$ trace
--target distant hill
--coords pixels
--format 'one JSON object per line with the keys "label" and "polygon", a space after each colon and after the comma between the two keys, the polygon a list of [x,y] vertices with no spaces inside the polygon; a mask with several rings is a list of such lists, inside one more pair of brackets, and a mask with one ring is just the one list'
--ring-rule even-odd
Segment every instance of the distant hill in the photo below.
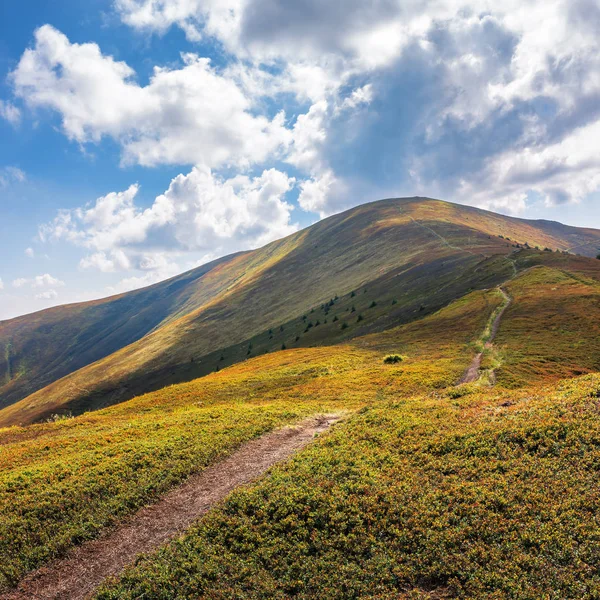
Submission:
{"label": "distant hill", "polygon": [[596,277],[600,262],[584,257],[595,257],[600,247],[600,232],[547,221],[527,221],[469,207],[425,198],[388,199],[356,207],[255,251],[228,256],[151,287],[97,301],[58,307],[0,323],[0,409],[0,425],[33,422],[60,411],[78,413],[116,403],[170,383],[189,380],[266,351],[333,343],[387,329],[428,315],[472,290],[493,287],[532,265],[542,264]]}

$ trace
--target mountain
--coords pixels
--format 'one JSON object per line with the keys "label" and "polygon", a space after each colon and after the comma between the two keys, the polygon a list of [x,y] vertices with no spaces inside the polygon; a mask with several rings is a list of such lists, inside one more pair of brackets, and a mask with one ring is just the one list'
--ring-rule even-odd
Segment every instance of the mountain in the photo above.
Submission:
{"label": "mountain", "polygon": [[61,596],[115,600],[143,598],[540,598],[600,598],[598,536],[600,441],[600,260],[594,259],[599,233],[546,222],[528,222],[428,199],[385,200],[353,209],[261,249],[228,257],[146,289],[96,302],[54,309],[1,324],[11,334],[7,389],[26,391],[99,354],[106,354],[0,410],[0,597],[14,600]]}
{"label": "mountain", "polygon": [[570,227],[550,221],[529,221],[500,215],[474,208],[425,198],[381,200],[346,211],[257,250],[230,255],[151,287],[102,300],[54,308],[0,323],[0,349],[4,349],[0,370],[0,426],[36,421],[61,412],[79,413],[107,406],[174,382],[189,380],[267,351],[339,342],[406,323],[432,313],[473,289],[492,288],[534,264],[561,266],[566,261],[580,273],[592,273],[597,265],[586,257],[595,257],[600,247],[600,230]]}

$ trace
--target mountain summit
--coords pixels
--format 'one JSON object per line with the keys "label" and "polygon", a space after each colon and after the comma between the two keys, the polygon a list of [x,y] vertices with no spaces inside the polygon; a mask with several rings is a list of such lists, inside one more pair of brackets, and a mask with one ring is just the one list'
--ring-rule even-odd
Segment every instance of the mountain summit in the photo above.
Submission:
{"label": "mountain summit", "polygon": [[[472,290],[492,287],[534,264],[565,264],[576,259],[594,269],[594,263],[582,257],[595,257],[600,246],[600,232],[547,221],[529,221],[428,198],[387,199],[358,206],[259,249],[230,255],[153,286],[97,301],[58,307],[0,323],[0,346],[4,359],[0,364],[0,425],[31,422],[58,412],[78,413],[109,405],[164,385],[194,378],[267,351],[332,343],[399,325],[429,314]],[[312,318],[312,311],[335,300],[340,310],[358,317],[353,325],[342,328],[338,318]]]}

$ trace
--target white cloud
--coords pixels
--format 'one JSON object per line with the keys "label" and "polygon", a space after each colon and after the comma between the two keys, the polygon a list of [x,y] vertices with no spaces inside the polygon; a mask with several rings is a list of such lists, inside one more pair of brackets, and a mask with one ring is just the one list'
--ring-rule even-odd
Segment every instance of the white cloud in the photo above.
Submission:
{"label": "white cloud", "polygon": [[124,252],[121,250],[113,250],[108,253],[104,252],[96,252],[81,259],[80,266],[83,269],[96,269],[102,272],[112,272],[120,270],[126,270],[131,268],[131,263]]}
{"label": "white cloud", "polygon": [[[271,0],[117,0],[115,5],[124,22],[137,29],[162,33],[174,25],[194,33],[190,40],[208,36],[218,39],[241,63],[240,71],[251,72],[262,62],[280,65],[277,85],[263,77],[249,77],[248,89],[293,92],[299,100],[313,102],[310,113],[297,120],[289,160],[312,177],[303,185],[303,207],[334,208],[332,177],[341,182],[346,176],[330,165],[333,124],[343,109],[355,109],[370,102],[395,79],[405,52],[416,53],[421,76],[435,82],[427,98],[415,97],[423,105],[410,133],[429,142],[430,159],[421,162],[428,167],[419,173],[419,158],[396,169],[430,192],[441,189],[446,197],[462,200],[467,191],[489,205],[522,210],[527,189],[524,180],[550,176],[546,185],[537,184],[530,188],[544,195],[549,203],[568,198],[574,201],[598,187],[592,166],[563,157],[570,139],[590,138],[600,115],[600,55],[597,42],[600,29],[600,7],[588,0],[510,0],[500,3],[490,0],[386,0],[330,2]],[[452,161],[445,160],[445,138],[473,137],[478,146],[487,146],[480,156],[483,166],[455,159],[462,149],[455,146]],[[569,176],[549,175],[548,166],[554,160],[567,164]],[[411,86],[397,84],[403,95],[387,101],[410,102]],[[340,98],[343,89],[356,79],[363,82],[344,98]],[[515,122],[505,123],[512,110],[516,113]],[[319,115],[321,103],[327,103],[329,110]],[[520,181],[513,173],[525,168]],[[394,157],[382,156],[381,162],[390,162]],[[521,125],[523,132],[510,134]],[[388,123],[392,132],[397,123]]]}
{"label": "white cloud", "polygon": [[256,114],[249,100],[233,80],[217,73],[208,59],[189,54],[183,56],[185,63],[180,70],[156,67],[148,85],[142,87],[135,82],[135,73],[127,64],[102,54],[97,44],[71,44],[65,35],[46,24],[35,32],[35,47],[26,50],[11,77],[16,94],[32,108],[49,108],[61,114],[63,128],[68,137],[79,142],[96,142],[106,135],[120,142],[123,148],[123,160],[149,166],[166,163],[175,164],[195,164],[213,167],[233,165],[243,168],[279,154],[291,140],[291,133],[285,126],[283,113],[270,118]]}
{"label": "white cloud", "polygon": [[25,255],[29,258],[34,258],[35,254],[33,248],[29,247],[25,249]]}
{"label": "white cloud", "polygon": [[330,170],[325,170],[324,172],[312,178],[301,183],[301,190],[298,201],[300,206],[306,211],[317,213],[322,217],[327,216],[330,212],[333,193],[337,186],[339,191],[339,186],[344,187],[343,183],[337,179],[334,173]]}
{"label": "white cloud", "polygon": [[463,181],[458,191],[459,195],[478,205],[516,213],[525,211],[525,192],[534,192],[542,196],[546,205],[551,206],[568,202],[580,202],[589,194],[600,188],[600,156],[596,151],[600,134],[600,120],[590,126],[578,129],[560,141],[539,150],[528,147],[518,150],[512,149],[491,158],[475,183]]}
{"label": "white cloud", "polygon": [[[134,203],[140,188],[135,184],[123,192],[111,193],[97,199],[93,205],[59,213],[52,222],[40,228],[40,241],[63,240],[92,251],[79,262],[82,268],[95,268],[105,272],[134,270],[172,274],[178,270],[176,258],[185,253],[218,256],[250,247],[258,247],[295,231],[298,227],[289,221],[293,207],[283,199],[294,184],[294,179],[275,169],[266,170],[258,177],[239,176],[229,179],[216,177],[207,167],[195,167],[189,174],[176,176],[165,193],[157,197],[149,208],[143,209]],[[149,281],[152,276],[148,274],[143,281]]]}
{"label": "white cloud", "polygon": [[18,183],[22,183],[26,181],[26,176],[24,172],[20,168],[13,166],[7,166],[3,167],[0,167],[0,187],[7,187],[12,184]]}
{"label": "white cloud", "polygon": [[15,288],[21,288],[27,286],[34,289],[37,288],[63,286],[65,285],[65,283],[49,274],[45,273],[46,274],[39,275],[32,278],[18,278],[12,281],[12,286]]}
{"label": "white cloud", "polygon": [[367,84],[352,91],[351,95],[345,98],[342,103],[341,109],[353,109],[363,105],[367,105],[373,100],[373,88],[372,84]]}
{"label": "white cloud", "polygon": [[[299,182],[301,207],[323,215],[366,199],[356,194],[342,198],[357,182],[363,190],[401,188],[462,200],[519,211],[529,190],[541,193],[549,203],[580,198],[598,187],[593,164],[567,158],[568,178],[548,169],[553,160],[561,163],[570,139],[588,139],[600,117],[600,55],[597,51],[600,9],[590,0],[506,0],[503,4],[490,0],[349,0],[342,2],[267,0],[113,0],[122,21],[137,30],[162,35],[171,27],[181,27],[190,42],[211,39],[223,53],[226,65],[216,69],[207,59],[186,53],[179,67],[155,67],[147,85],[140,85],[131,66],[102,53],[97,44],[74,44],[48,24],[35,32],[35,45],[25,52],[11,77],[17,97],[33,109],[47,108],[59,113],[65,134],[79,143],[92,143],[109,136],[122,146],[122,161],[146,165],[187,164],[215,170],[228,166],[246,174],[283,161],[294,165],[307,180]],[[377,186],[363,165],[339,159],[340,150],[376,122],[378,135],[384,142],[400,128],[409,129],[397,146],[366,139],[373,151],[373,163],[383,164],[390,179]],[[84,258],[80,266],[108,271],[141,265],[142,258],[118,255],[107,233],[107,244]],[[290,123],[272,107],[285,108],[287,96],[292,111],[311,106]],[[156,218],[155,207],[145,216],[136,218],[129,235],[145,235],[144,218]],[[80,235],[83,229],[64,223],[71,236]],[[425,79],[430,85],[425,94],[416,89]],[[548,184],[530,183],[546,175]]]}
{"label": "white cloud", "polygon": [[21,113],[20,109],[9,102],[0,100],[0,118],[4,119],[14,126],[18,125],[21,119]]}
{"label": "white cloud", "polygon": [[36,300],[52,300],[57,298],[58,297],[58,293],[55,289],[50,289],[35,295]]}
{"label": "white cloud", "polygon": [[293,144],[285,161],[303,170],[311,172],[323,169],[322,146],[327,138],[326,124],[328,109],[327,102],[322,100],[312,105],[307,114],[298,116],[293,131]]}
{"label": "white cloud", "polygon": [[64,282],[63,282],[47,273],[45,274],[34,277],[31,284],[33,288],[38,288],[48,286],[65,286]]}
{"label": "white cloud", "polygon": [[245,0],[115,0],[115,7],[121,15],[124,22],[133,27],[141,30],[152,31],[162,34],[173,25],[179,26],[184,32],[189,40],[194,42],[202,39],[202,29],[208,29],[210,34],[222,36],[233,35],[239,26],[240,9]]}
{"label": "white cloud", "polygon": [[0,278],[0,290],[3,290],[4,288],[4,284],[2,278]]}

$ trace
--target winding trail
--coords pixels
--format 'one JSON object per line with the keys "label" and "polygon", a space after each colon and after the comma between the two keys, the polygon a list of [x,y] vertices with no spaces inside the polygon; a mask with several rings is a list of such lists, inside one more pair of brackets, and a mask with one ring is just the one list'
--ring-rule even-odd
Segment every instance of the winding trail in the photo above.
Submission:
{"label": "winding trail", "polygon": [[235,489],[256,479],[274,465],[286,459],[309,444],[316,435],[325,431],[341,417],[334,415],[326,415],[305,420],[296,425],[279,429],[247,443],[224,460],[187,479],[184,483],[170,491],[157,502],[140,510],[120,525],[107,531],[97,539],[72,549],[64,558],[55,560],[25,577],[16,589],[0,595],[1,600],[82,600],[89,597],[107,577],[117,575],[139,555],[156,549],[184,532],[195,521]]}
{"label": "winding trail", "polygon": [[476,253],[466,248],[453,245],[445,238],[440,234],[430,227],[418,220],[413,218],[412,216],[408,215],[411,220],[416,224],[425,229],[431,233],[439,239],[443,244],[452,249],[466,252],[473,255],[477,255]]}
{"label": "winding trail", "polygon": [[[473,358],[471,363],[458,384],[458,385],[475,382],[480,378],[481,361],[485,350],[491,350],[493,346],[493,341],[499,329],[502,317],[513,300],[503,287],[498,288],[504,298],[504,302],[498,312],[491,317],[492,321],[486,325],[483,336],[484,339],[489,328],[489,334],[484,344],[484,350],[476,354]],[[492,382],[496,378],[492,369],[491,376]]]}

